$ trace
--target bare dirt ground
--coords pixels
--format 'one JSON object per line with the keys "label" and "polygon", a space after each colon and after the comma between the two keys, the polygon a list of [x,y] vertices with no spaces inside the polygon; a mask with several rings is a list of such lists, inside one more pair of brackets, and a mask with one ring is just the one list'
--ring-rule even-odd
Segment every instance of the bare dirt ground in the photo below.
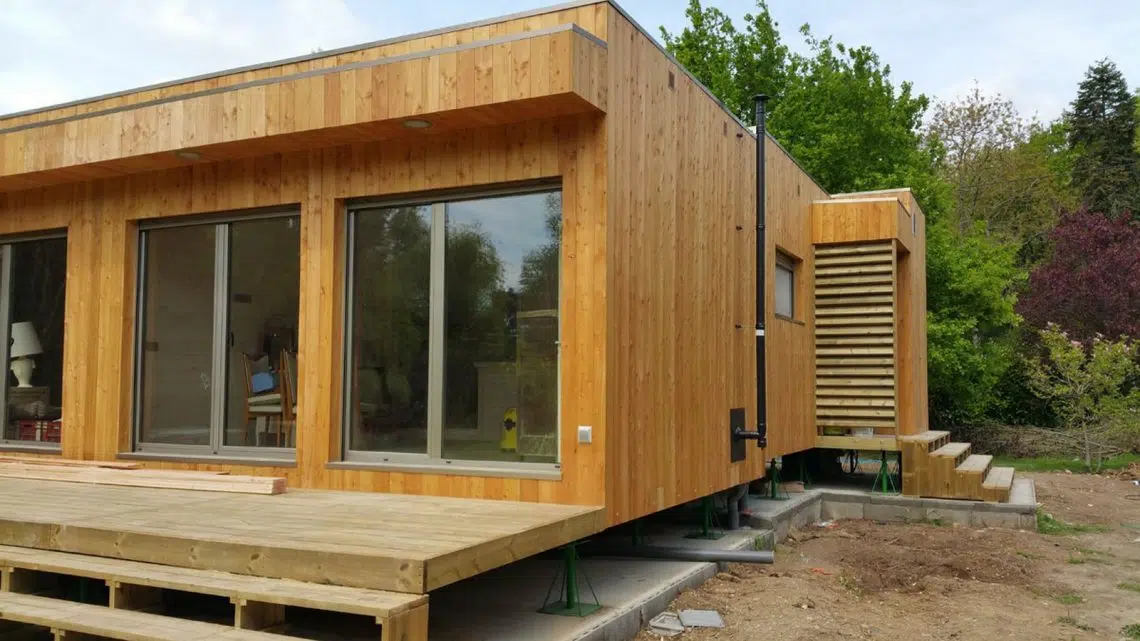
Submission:
{"label": "bare dirt ground", "polygon": [[[1123,626],[1140,623],[1140,489],[1127,480],[1104,476],[1032,473],[1043,510],[1069,524],[1101,526],[1101,531],[1056,535],[995,529],[976,529],[936,524],[879,524],[869,521],[843,521],[796,532],[778,548],[775,566],[735,565],[700,588],[680,595],[670,609],[718,609],[728,628],[686,631],[680,639],[742,641],[777,638],[786,641],[855,640],[950,640],[1081,641],[1130,639],[1122,633]],[[643,630],[637,641],[652,641],[659,637]]]}

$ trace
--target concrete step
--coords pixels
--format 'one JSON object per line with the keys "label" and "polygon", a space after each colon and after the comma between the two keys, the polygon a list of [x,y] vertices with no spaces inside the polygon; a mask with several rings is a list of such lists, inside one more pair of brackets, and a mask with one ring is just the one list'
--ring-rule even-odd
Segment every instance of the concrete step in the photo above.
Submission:
{"label": "concrete step", "polygon": [[988,473],[992,463],[993,455],[974,454],[970,454],[963,463],[959,465],[956,469],[959,473],[975,473],[984,476]]}

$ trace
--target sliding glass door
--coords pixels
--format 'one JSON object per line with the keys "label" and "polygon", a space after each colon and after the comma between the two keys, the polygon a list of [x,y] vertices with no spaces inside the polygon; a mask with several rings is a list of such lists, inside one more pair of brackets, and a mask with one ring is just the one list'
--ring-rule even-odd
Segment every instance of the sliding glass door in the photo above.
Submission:
{"label": "sliding glass door", "polygon": [[60,448],[62,405],[64,311],[66,282],[67,239],[62,235],[32,238],[0,244],[0,351],[7,367],[6,384],[0,386],[0,407],[4,413],[0,447],[56,449]]}
{"label": "sliding glass door", "polygon": [[225,453],[236,456],[290,456],[296,437],[296,334],[299,286],[299,218],[294,214],[275,213],[236,219],[217,219],[191,224],[153,225],[140,231],[136,403],[136,449],[146,452],[196,455]]}
{"label": "sliding glass door", "polygon": [[559,294],[561,254],[561,200],[559,191],[528,190],[422,202],[365,204],[351,208],[346,371],[346,445],[347,459],[411,465],[550,466],[559,462]]}

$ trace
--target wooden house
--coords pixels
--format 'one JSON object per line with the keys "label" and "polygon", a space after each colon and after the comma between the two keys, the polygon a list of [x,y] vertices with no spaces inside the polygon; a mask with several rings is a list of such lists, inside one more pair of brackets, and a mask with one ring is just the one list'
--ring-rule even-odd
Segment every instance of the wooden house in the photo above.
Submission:
{"label": "wooden house", "polygon": [[[547,9],[212,74],[0,117],[0,328],[0,344],[10,344],[13,374],[0,405],[8,410],[0,449],[73,459],[138,462],[148,468],[281,476],[294,488],[589,506],[594,516],[543,548],[760,479],[772,459],[818,448],[904,452],[904,489],[911,494],[1002,499],[1009,486],[989,462],[927,430],[924,217],[910,190],[828,195],[771,137],[762,137],[764,236],[757,226],[757,138],[613,2],[577,1]],[[763,318],[757,318],[757,255],[763,256]],[[762,431],[757,398],[767,401]],[[758,396],[758,361],[766,384]],[[757,359],[758,333],[767,343]]]}

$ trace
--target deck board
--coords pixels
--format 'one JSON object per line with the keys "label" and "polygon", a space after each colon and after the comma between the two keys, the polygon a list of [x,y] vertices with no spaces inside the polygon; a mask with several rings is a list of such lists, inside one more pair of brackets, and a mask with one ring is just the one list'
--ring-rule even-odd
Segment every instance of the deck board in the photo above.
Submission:
{"label": "deck board", "polygon": [[595,507],[352,492],[292,491],[273,496],[210,493],[161,489],[87,485],[42,480],[6,479],[0,485],[0,544],[71,552],[184,567],[420,594],[600,531],[605,525],[604,509]]}

